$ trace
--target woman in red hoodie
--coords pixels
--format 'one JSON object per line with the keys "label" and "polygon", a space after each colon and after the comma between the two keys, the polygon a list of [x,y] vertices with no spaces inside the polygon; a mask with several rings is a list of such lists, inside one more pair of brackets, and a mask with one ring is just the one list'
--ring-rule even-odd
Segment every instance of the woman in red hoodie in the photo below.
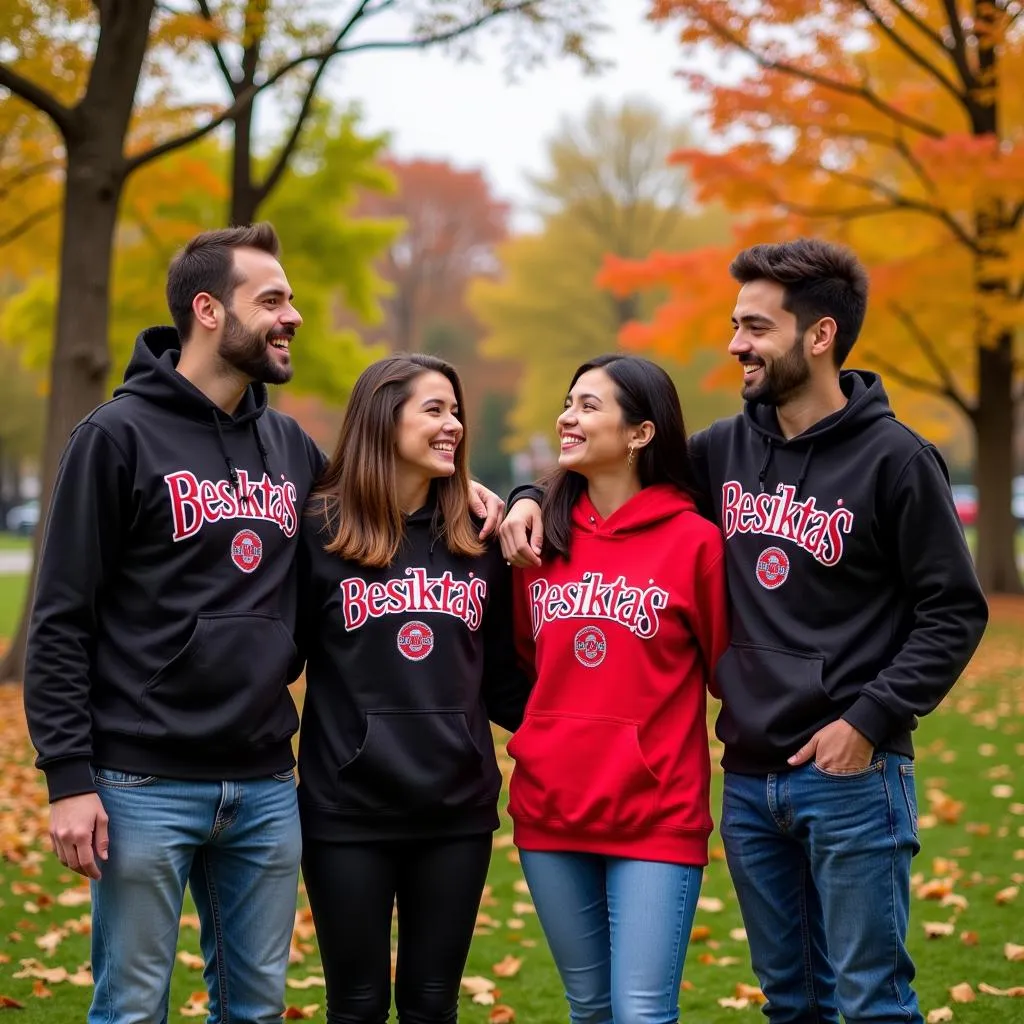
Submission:
{"label": "woman in red hoodie", "polygon": [[516,618],[521,653],[536,664],[537,678],[523,724],[507,747],[515,762],[509,805],[525,875],[567,994],[573,1024],[671,1024],[677,1020],[682,969],[708,850],[710,757],[706,724],[706,696],[718,657],[727,645],[728,624],[722,538],[717,527],[696,513],[683,418],[676,389],[663,369],[639,357],[606,355],[578,368],[557,424],[560,441],[559,467],[545,490],[543,565],[517,575]]}

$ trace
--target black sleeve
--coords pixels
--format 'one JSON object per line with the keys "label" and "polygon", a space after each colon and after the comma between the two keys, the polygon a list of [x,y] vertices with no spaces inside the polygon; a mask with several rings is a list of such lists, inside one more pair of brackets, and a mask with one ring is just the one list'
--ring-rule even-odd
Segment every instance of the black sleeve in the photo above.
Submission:
{"label": "black sleeve", "polygon": [[500,559],[496,559],[496,565],[488,577],[491,591],[482,627],[484,648],[483,699],[490,720],[512,732],[521,724],[526,704],[533,682],[533,668],[522,663],[517,653],[515,641],[512,599],[512,570]]}
{"label": "black sleeve", "polygon": [[295,619],[293,637],[296,648],[296,655],[289,668],[289,683],[294,682],[304,671],[311,647],[316,642],[325,600],[323,574],[324,559],[331,557],[324,554],[323,547],[329,540],[328,528],[324,521],[321,502],[314,499],[308,502],[301,519],[296,555],[293,570],[295,577]]}
{"label": "black sleeve", "polygon": [[937,450],[928,445],[916,453],[905,466],[883,515],[908,606],[908,622],[903,645],[890,664],[871,681],[843,718],[875,744],[916,716],[927,714],[941,702],[964,670],[981,641],[988,619],[988,609],[953,502],[945,466]]}
{"label": "black sleeve", "polygon": [[709,466],[710,427],[689,437],[687,447],[693,473],[696,492],[694,499],[702,516],[712,521],[716,521],[714,505],[715,501],[712,491]]}
{"label": "black sleeve", "polygon": [[87,420],[76,428],[62,456],[46,522],[28,638],[24,687],[24,700],[30,736],[38,754],[36,765],[45,772],[50,801],[94,791],[91,769],[92,748],[90,694],[97,623],[96,608],[100,592],[116,570],[124,537],[132,521],[132,483],[127,457],[104,429]]}
{"label": "black sleeve", "polygon": [[540,504],[542,503],[545,491],[541,485],[535,483],[516,486],[510,493],[506,504],[509,510],[519,499],[530,499]]}

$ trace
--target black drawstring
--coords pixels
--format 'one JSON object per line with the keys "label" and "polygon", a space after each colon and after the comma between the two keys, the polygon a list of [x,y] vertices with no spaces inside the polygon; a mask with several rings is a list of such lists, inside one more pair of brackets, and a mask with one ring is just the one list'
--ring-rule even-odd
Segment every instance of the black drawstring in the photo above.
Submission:
{"label": "black drawstring", "polygon": [[251,426],[260,454],[263,467],[268,477],[273,481],[273,474],[270,467],[268,453],[263,443],[257,424],[256,420],[251,420]]}
{"label": "black drawstring", "polygon": [[243,510],[247,510],[249,495],[242,493],[237,469],[234,462],[228,452],[224,440],[220,419],[217,410],[212,410],[212,417],[216,430],[219,446],[223,457],[226,464],[231,485],[236,497],[240,502]]}
{"label": "black drawstring", "polygon": [[769,466],[773,451],[773,441],[769,436],[766,440],[765,453],[759,471],[758,480],[760,493],[765,493],[765,483]]}
{"label": "black drawstring", "polygon": [[810,464],[814,449],[813,441],[809,446],[802,464],[800,472],[796,482],[795,497],[799,498],[802,486],[809,471]]}

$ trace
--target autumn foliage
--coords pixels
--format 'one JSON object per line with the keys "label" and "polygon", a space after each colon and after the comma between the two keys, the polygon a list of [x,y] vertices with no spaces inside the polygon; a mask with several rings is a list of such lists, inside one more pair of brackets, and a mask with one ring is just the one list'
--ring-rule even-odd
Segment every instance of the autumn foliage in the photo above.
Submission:
{"label": "autumn foliage", "polygon": [[[669,299],[647,323],[627,326],[623,342],[680,357],[705,346],[724,347],[734,290],[726,268],[738,246],[812,233],[851,244],[872,270],[871,310],[855,361],[882,371],[890,388],[906,388],[940,399],[964,417],[975,437],[980,500],[978,570],[989,591],[1019,592],[1021,584],[1014,562],[1010,495],[1015,417],[1024,388],[1018,349],[1024,320],[1024,53],[1024,18],[1019,2],[987,0],[833,0],[824,4],[793,0],[738,5],[719,0],[654,0],[649,15],[679,28],[687,85],[706,97],[711,145],[678,151],[672,159],[690,176],[701,200],[722,202],[740,216],[735,246],[686,254],[655,253],[637,263],[608,258],[600,280],[617,296],[652,288],[668,289]],[[696,71],[698,47],[703,69],[712,65],[708,51],[725,56],[720,72]]]}

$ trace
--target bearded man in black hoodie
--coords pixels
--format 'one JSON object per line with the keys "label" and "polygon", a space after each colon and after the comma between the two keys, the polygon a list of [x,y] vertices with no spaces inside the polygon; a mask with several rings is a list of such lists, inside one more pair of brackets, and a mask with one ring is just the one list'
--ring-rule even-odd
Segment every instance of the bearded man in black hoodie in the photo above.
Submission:
{"label": "bearded man in black hoodie", "polygon": [[[175,325],[141,333],[121,387],[75,428],[62,458],[46,527],[28,644],[24,697],[29,727],[51,798],[51,838],[61,863],[92,879],[94,992],[90,1024],[154,1024],[167,1019],[169,987],[186,882],[197,905],[211,1020],[264,1024],[281,1019],[301,851],[291,741],[299,722],[287,685],[294,678],[297,533],[303,506],[324,459],[295,421],[268,407],[267,384],[284,384],[293,376],[289,349],[301,323],[270,224],[207,232],[190,241],[170,265],[166,296]],[[489,496],[492,523],[501,503]]]}
{"label": "bearded man in black hoodie", "polygon": [[[725,533],[733,641],[716,668],[723,701],[715,732],[724,745],[725,776],[721,831],[768,1017],[775,1024],[855,1024],[922,1024],[907,941],[911,859],[919,849],[911,731],[945,697],[975,652],[987,624],[987,608],[952,500],[945,465],[935,447],[895,419],[877,374],[841,369],[864,323],[868,275],[851,251],[818,240],[803,239],[744,250],[729,268],[740,286],[728,352],[742,365],[744,412],[691,437],[692,457],[709,501],[707,512]],[[505,557],[523,564],[535,563],[542,529],[536,505],[526,500],[513,508],[501,532]]]}

